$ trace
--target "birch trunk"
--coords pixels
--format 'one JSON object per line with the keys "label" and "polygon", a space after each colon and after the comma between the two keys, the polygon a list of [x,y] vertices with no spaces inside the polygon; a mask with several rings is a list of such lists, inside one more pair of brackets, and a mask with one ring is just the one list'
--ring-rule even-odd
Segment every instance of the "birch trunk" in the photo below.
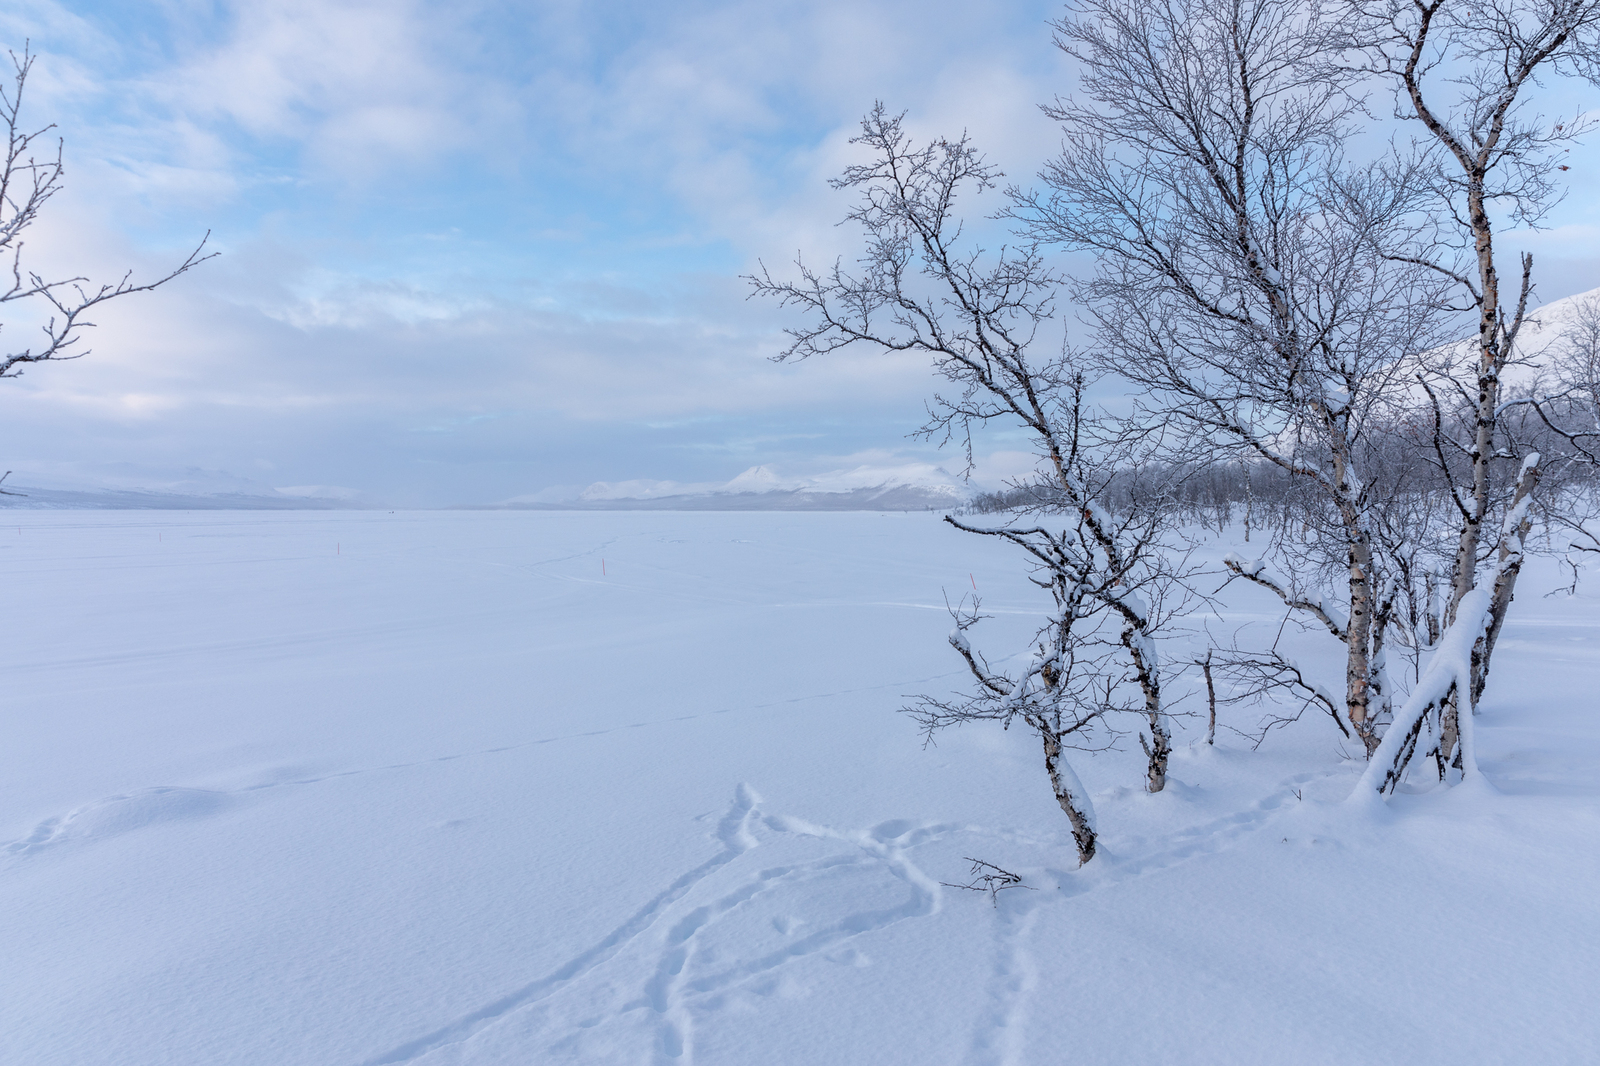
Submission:
{"label": "birch trunk", "polygon": [[1486,211],[1482,173],[1471,173],[1468,183],[1468,221],[1472,231],[1480,284],[1476,371],[1477,384],[1473,446],[1470,451],[1472,488],[1460,532],[1454,563],[1452,595],[1445,614],[1446,626],[1454,622],[1461,599],[1475,587],[1481,527],[1490,505],[1491,467],[1500,390],[1499,372],[1503,355],[1499,345],[1500,331],[1497,271],[1493,259],[1492,228]]}
{"label": "birch trunk", "polygon": [[1374,630],[1375,599],[1373,554],[1358,491],[1350,482],[1348,428],[1343,417],[1324,408],[1324,418],[1333,441],[1334,489],[1336,501],[1348,540],[1349,620],[1345,635],[1347,650],[1347,715],[1369,758],[1380,742],[1373,714],[1373,648],[1375,640],[1381,648],[1382,634]]}
{"label": "birch trunk", "polygon": [[1096,850],[1096,832],[1091,808],[1082,787],[1075,774],[1061,759],[1062,747],[1059,736],[1049,729],[1040,730],[1043,743],[1046,769],[1059,805],[1069,820],[1081,863],[1086,863],[1094,857]]}
{"label": "birch trunk", "polygon": [[1147,756],[1147,789],[1151,794],[1164,790],[1171,747],[1171,737],[1161,705],[1159,667],[1152,644],[1142,625],[1137,626],[1130,622],[1123,634],[1123,643],[1128,650],[1141,686],[1151,738],[1148,743],[1140,733],[1141,744]]}
{"label": "birch trunk", "polygon": [[1353,728],[1362,742],[1369,757],[1377,748],[1379,741],[1371,716],[1371,650],[1373,631],[1372,555],[1367,537],[1363,531],[1352,538],[1349,554],[1350,619],[1347,634],[1347,714]]}
{"label": "birch trunk", "polygon": [[1472,686],[1474,707],[1481,697],[1487,678],[1490,659],[1514,594],[1515,585],[1523,562],[1527,535],[1531,531],[1532,521],[1526,510],[1525,502],[1537,486],[1542,470],[1535,454],[1524,467],[1516,487],[1507,528],[1503,534],[1497,559],[1497,575],[1491,598],[1489,626],[1477,652]]}

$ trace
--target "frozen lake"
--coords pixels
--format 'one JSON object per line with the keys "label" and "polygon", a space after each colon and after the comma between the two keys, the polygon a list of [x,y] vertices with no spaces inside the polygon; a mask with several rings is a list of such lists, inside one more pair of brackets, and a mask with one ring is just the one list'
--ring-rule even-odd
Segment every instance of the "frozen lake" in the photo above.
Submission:
{"label": "frozen lake", "polygon": [[[1209,750],[1195,721],[1180,720],[1169,790],[1143,795],[1139,749],[1074,759],[1099,808],[1103,853],[1082,871],[1029,734],[972,727],[924,750],[904,698],[962,684],[944,601],[978,589],[990,614],[978,642],[1016,652],[1043,604],[1010,553],[921,514],[11,511],[0,533],[6,682],[0,702],[0,1063],[37,1066],[677,1063],[778,1066],[827,1063],[1593,1063],[1600,991],[1600,575],[1577,598],[1540,596],[1559,582],[1553,567],[1529,573],[1501,644],[1479,728],[1480,758],[1494,794],[1434,789],[1398,796],[1378,819],[1338,807],[1359,772],[1327,718],[1311,715],[1258,750],[1225,731]],[[964,879],[969,855],[1022,872],[1028,888],[990,899],[939,885]],[[1254,590],[1232,591],[1230,621],[1276,615]],[[1311,634],[1300,653],[1338,673],[1330,642]]]}

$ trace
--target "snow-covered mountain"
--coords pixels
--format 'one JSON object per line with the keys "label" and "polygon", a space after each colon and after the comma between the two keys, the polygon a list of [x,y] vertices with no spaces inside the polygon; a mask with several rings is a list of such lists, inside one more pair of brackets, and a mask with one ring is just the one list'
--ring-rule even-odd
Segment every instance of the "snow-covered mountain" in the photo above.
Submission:
{"label": "snow-covered mountain", "polygon": [[1518,347],[1527,356],[1536,357],[1562,338],[1563,334],[1574,325],[1581,309],[1600,301],[1600,287],[1592,290],[1549,302],[1529,313],[1518,341]]}
{"label": "snow-covered mountain", "polygon": [[927,464],[915,463],[892,466],[868,465],[804,476],[782,476],[768,465],[753,466],[725,483],[688,483],[648,480],[597,482],[568,499],[552,499],[546,494],[516,497],[496,506],[510,509],[815,510],[940,510],[960,506],[972,496],[972,490],[943,468]]}

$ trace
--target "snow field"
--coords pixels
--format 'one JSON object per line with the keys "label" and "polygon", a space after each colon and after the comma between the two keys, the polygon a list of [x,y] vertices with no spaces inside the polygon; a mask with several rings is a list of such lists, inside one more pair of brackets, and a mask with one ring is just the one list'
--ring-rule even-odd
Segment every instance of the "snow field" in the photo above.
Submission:
{"label": "snow field", "polygon": [[[0,533],[8,682],[0,702],[0,1063],[36,1064],[717,1063],[1590,1063],[1596,1057],[1600,756],[1600,584],[1574,599],[1538,597],[1556,578],[1532,571],[1503,637],[1477,737],[1489,789],[1431,790],[1422,775],[1377,813],[1341,806],[1361,769],[1326,718],[1311,714],[1255,751],[1231,732],[1204,747],[1202,721],[1179,719],[1169,790],[1145,795],[1139,749],[1073,758],[1098,807],[1103,852],[1081,871],[1030,736],[988,728],[951,732],[926,751],[898,705],[961,683],[943,603],[978,585],[990,615],[973,640],[992,654],[1018,651],[1042,605],[1008,552],[919,515],[710,513],[21,512]],[[1023,873],[1027,887],[989,898],[940,886],[965,879],[969,854]],[[1233,588],[1224,625],[1278,618],[1267,592]],[[1296,637],[1295,656],[1339,677],[1326,635]]]}

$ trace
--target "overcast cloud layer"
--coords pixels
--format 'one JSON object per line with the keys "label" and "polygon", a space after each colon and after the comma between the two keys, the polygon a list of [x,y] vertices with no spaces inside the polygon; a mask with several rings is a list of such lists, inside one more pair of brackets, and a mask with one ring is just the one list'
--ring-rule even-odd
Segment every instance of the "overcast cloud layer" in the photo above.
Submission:
{"label": "overcast cloud layer", "polygon": [[[89,478],[105,465],[223,471],[276,486],[339,486],[397,505],[483,503],[641,478],[720,483],[759,463],[797,476],[846,466],[961,461],[910,439],[932,381],[920,360],[864,352],[801,366],[772,365],[787,318],[777,307],[747,302],[739,275],[756,264],[848,252],[851,234],[832,225],[846,205],[825,183],[854,154],[847,140],[875,98],[907,110],[916,133],[970,131],[1012,177],[1025,181],[1058,143],[1035,104],[1072,86],[1045,24],[1058,5],[823,0],[661,4],[292,0],[57,3],[0,3],[0,43],[38,53],[27,109],[35,123],[57,122],[66,143],[69,185],[29,243],[45,273],[149,276],[179,260],[207,228],[223,256],[154,295],[124,301],[99,316],[90,357],[0,384],[0,457],[32,482]],[[1600,203],[1584,180],[1545,231],[1522,242],[1539,253],[1545,300],[1600,284]],[[1003,435],[979,471],[991,479],[1019,469]],[[6,321],[13,344],[27,323]]]}

